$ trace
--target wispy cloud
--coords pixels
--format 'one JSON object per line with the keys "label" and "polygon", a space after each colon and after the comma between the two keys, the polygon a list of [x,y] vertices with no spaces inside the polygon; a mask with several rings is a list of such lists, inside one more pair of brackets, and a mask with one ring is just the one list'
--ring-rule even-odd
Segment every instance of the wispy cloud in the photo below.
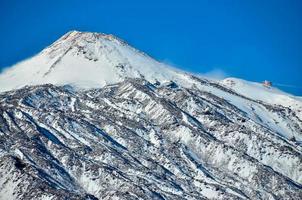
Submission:
{"label": "wispy cloud", "polygon": [[217,69],[214,69],[205,73],[198,74],[201,76],[206,77],[212,79],[221,80],[226,78],[230,76],[227,73],[221,69],[215,68]]}
{"label": "wispy cloud", "polygon": [[169,59],[165,59],[161,61],[161,62],[165,64],[181,71],[185,71],[196,75],[199,76],[210,79],[219,80],[225,79],[226,78],[231,76],[226,72],[223,70],[219,68],[215,68],[209,71],[204,73],[200,72],[196,72],[191,71],[186,68],[182,66],[180,66],[174,63],[170,60]]}

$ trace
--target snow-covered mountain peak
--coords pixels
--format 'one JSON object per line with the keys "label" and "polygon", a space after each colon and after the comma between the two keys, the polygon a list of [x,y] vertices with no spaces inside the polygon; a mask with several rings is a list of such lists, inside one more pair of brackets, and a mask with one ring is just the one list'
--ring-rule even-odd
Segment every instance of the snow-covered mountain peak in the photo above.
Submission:
{"label": "snow-covered mountain peak", "polygon": [[77,54],[77,55],[82,54],[86,54],[88,50],[90,54],[95,54],[95,56],[102,56],[100,55],[96,55],[99,48],[109,48],[113,45],[106,44],[106,42],[110,41],[116,44],[121,45],[126,45],[126,43],[120,39],[110,34],[110,35],[105,34],[101,33],[87,32],[82,32],[74,30],[75,31],[70,31],[65,34],[51,45],[43,50],[40,54],[44,55],[45,56],[49,56],[49,58],[54,58],[57,56],[61,56],[66,53],[66,51],[74,50]]}
{"label": "snow-covered mountain peak", "polygon": [[113,49],[113,45],[123,46],[129,50],[129,51],[133,51],[141,54],[146,56],[145,54],[127,44],[126,42],[119,38],[111,34],[98,33],[94,32],[83,32],[74,30],[68,32],[65,34],[51,45],[43,50],[41,53],[42,54],[50,56],[50,58],[57,56],[61,53],[65,53],[65,51],[73,49],[77,51],[77,55],[82,54],[86,54],[88,50],[90,54],[95,54],[95,56],[103,56],[99,53],[105,53],[98,50],[101,48],[109,49],[112,51],[118,49]]}
{"label": "snow-covered mountain peak", "polygon": [[[12,67],[0,75],[0,199],[109,199],[270,199],[302,199],[302,103],[300,98],[285,93],[273,87],[265,87],[261,84],[233,78],[229,78],[221,81],[211,80],[176,70],[155,60],[112,35],[75,31],[71,31],[35,56]],[[76,85],[84,89],[76,89],[68,84]]]}
{"label": "snow-covered mountain peak", "polygon": [[265,88],[259,83],[255,83],[233,78],[228,78],[220,82],[210,81],[203,78],[201,79],[184,72],[175,69],[153,59],[147,55],[132,47],[125,42],[115,36],[99,33],[74,31],[70,31],[64,35],[51,45],[46,48],[36,55],[29,59],[17,64],[0,74],[0,92],[23,87],[27,85],[53,84],[56,85],[74,85],[83,89],[100,88],[109,84],[114,84],[129,78],[141,78],[152,83],[163,84],[173,82],[180,86],[190,88],[194,86],[198,88],[213,93],[218,94],[225,99],[230,94],[221,93],[221,90],[216,91],[218,85],[229,88],[239,94],[254,100],[259,100],[271,104],[276,104],[292,108],[296,110],[298,115],[302,120],[302,104],[301,99],[285,93],[275,88]]}
{"label": "snow-covered mountain peak", "polygon": [[0,91],[3,91],[20,88],[26,85],[36,85],[50,83],[58,85],[67,84],[74,84],[83,88],[100,87],[109,84],[118,82],[127,78],[144,78],[151,82],[159,81],[164,82],[173,80],[177,82],[187,82],[184,78],[186,74],[178,72],[170,67],[155,60],[127,44],[123,41],[112,35],[88,32],[70,31],[64,35],[58,40],[35,56],[16,65],[10,68],[0,75]]}

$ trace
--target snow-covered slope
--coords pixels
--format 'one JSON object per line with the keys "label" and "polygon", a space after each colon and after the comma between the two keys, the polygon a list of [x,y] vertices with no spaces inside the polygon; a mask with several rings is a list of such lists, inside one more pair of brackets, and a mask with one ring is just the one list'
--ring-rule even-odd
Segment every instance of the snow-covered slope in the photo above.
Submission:
{"label": "snow-covered slope", "polygon": [[16,89],[28,85],[35,85],[48,83],[57,84],[74,84],[80,87],[88,88],[95,87],[101,87],[107,84],[116,83],[122,80],[126,77],[137,78],[144,78],[152,82],[168,80],[183,80],[184,73],[178,73],[173,69],[163,64],[158,62],[146,55],[131,47],[124,42],[111,35],[107,35],[96,33],[72,31],[66,34],[53,44],[35,56],[10,68],[0,75],[0,90],[4,91],[12,89]]}
{"label": "snow-covered slope", "polygon": [[[277,132],[261,124],[235,104],[210,93],[195,88],[187,89],[174,84],[158,86],[141,79],[129,79],[114,85],[106,86],[100,89],[84,91],[75,90],[68,86],[59,87],[51,85],[35,86],[0,94],[0,199],[132,199],[301,199],[302,191],[302,164],[301,147],[298,143],[279,136]],[[288,110],[249,101],[255,107],[262,108],[263,112],[282,116],[285,121],[295,120],[294,116],[288,115]]]}
{"label": "snow-covered slope", "polygon": [[221,81],[208,80],[172,68],[153,59],[111,35],[73,31],[68,33],[37,55],[12,67],[0,75],[0,199],[247,199],[302,199],[302,106],[301,98],[292,96],[274,88],[266,88],[259,84],[232,78]]}
{"label": "snow-covered slope", "polygon": [[259,83],[251,82],[235,78],[228,78],[221,81],[221,83],[225,86],[229,87],[238,93],[245,96],[255,100],[258,100],[271,104],[281,105],[287,107],[293,108],[294,110],[298,110],[297,114],[299,115],[300,119],[302,119],[302,103],[301,105],[302,100],[301,97],[296,97],[290,94],[284,92],[276,88],[272,87],[266,87],[262,85],[264,84]]}

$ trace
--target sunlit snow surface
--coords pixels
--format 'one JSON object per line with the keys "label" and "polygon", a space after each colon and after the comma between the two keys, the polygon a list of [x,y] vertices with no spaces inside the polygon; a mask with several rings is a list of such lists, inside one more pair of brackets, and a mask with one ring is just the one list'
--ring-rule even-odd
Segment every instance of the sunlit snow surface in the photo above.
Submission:
{"label": "sunlit snow surface", "polygon": [[19,88],[29,84],[34,85],[46,83],[61,84],[74,84],[84,88],[101,87],[107,84],[115,83],[120,81],[126,77],[139,78],[143,77],[150,81],[161,81],[175,79],[182,81],[183,74],[179,73],[165,65],[154,60],[148,56],[136,50],[113,36],[94,33],[85,33],[74,31],[66,34],[56,42],[49,47],[45,49],[39,54],[8,69],[0,77],[0,85],[2,91]]}
{"label": "sunlit snow surface", "polygon": [[302,199],[302,104],[301,97],[296,97],[272,87],[268,88],[260,84],[232,78],[219,81],[209,80],[186,73],[158,62],[111,35],[71,31],[37,55],[8,69],[0,75],[0,157],[0,199],[140,199]]}

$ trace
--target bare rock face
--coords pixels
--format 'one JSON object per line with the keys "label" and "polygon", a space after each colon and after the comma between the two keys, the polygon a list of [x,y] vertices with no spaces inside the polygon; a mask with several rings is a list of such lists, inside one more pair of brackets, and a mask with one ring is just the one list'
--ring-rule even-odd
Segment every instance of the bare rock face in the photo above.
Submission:
{"label": "bare rock face", "polygon": [[18,64],[0,75],[0,199],[40,199],[50,200],[73,199],[235,199],[302,199],[302,104],[301,99],[285,93],[274,88],[265,88],[258,84],[232,78],[221,81],[214,81],[199,77],[167,67],[111,35],[77,32],[73,31],[67,34],[39,54],[28,60]]}

